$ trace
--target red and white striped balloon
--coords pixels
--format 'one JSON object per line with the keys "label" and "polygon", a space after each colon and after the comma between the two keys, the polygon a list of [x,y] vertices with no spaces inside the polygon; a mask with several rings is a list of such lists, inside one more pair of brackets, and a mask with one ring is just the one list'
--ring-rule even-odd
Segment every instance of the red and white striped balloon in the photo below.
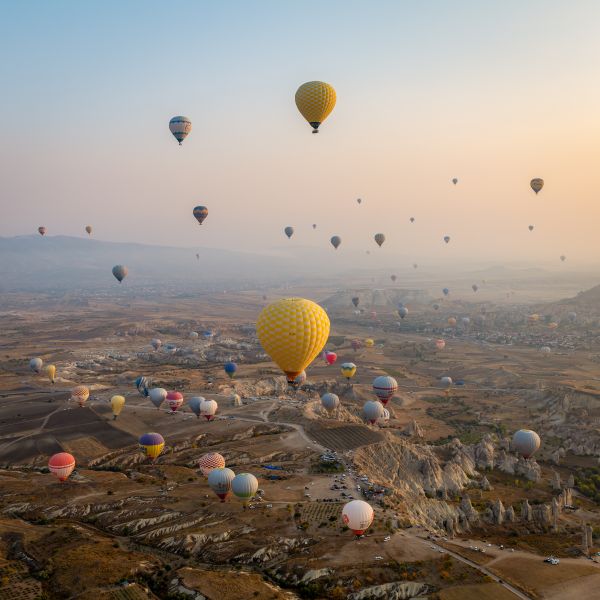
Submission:
{"label": "red and white striped balloon", "polygon": [[48,466],[49,470],[62,482],[66,481],[71,474],[75,467],[75,459],[70,453],[62,452],[54,455],[49,459]]}
{"label": "red and white striped balloon", "polygon": [[224,457],[220,454],[215,452],[211,452],[204,455],[198,460],[198,465],[200,470],[205,477],[215,468],[224,468],[226,464]]}

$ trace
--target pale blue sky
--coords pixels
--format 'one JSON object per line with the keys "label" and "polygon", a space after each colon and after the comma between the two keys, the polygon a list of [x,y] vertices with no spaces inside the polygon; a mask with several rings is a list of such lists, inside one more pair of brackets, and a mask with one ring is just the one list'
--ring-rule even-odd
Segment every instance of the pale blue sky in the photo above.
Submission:
{"label": "pale blue sky", "polygon": [[[341,249],[370,247],[373,232],[387,233],[386,251],[449,259],[441,238],[451,234],[454,259],[475,255],[514,258],[528,253],[535,259],[565,254],[576,260],[597,252],[600,110],[600,4],[593,1],[414,2],[150,2],[146,1],[0,2],[0,76],[3,83],[0,98],[0,235],[28,234],[44,223],[52,234],[83,235],[83,225],[92,224],[99,239],[268,250],[284,244],[283,226],[296,226],[295,244],[330,249],[327,242],[333,233],[343,236]],[[337,89],[339,103],[316,137],[296,112],[293,96],[300,83],[314,79],[326,80]],[[194,130],[180,149],[168,131],[168,120],[177,113],[191,117]],[[190,213],[195,204],[207,205],[211,214],[200,230]],[[547,188],[536,198],[527,186],[530,178],[545,177]],[[534,244],[526,227],[536,223]],[[461,180],[455,189],[448,182],[454,175]],[[418,227],[409,226],[408,217],[415,215]],[[354,202],[357,196],[365,198],[359,210]]]}

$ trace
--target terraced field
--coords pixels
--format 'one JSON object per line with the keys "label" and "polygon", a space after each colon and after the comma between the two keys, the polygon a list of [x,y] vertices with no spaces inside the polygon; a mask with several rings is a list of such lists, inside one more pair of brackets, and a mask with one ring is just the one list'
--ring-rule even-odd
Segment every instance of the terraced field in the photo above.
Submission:
{"label": "terraced field", "polygon": [[371,429],[364,425],[344,425],[339,427],[325,428],[318,424],[311,424],[305,428],[309,436],[323,446],[338,451],[345,451],[357,448],[363,446],[380,442],[383,440],[383,435],[379,432]]}

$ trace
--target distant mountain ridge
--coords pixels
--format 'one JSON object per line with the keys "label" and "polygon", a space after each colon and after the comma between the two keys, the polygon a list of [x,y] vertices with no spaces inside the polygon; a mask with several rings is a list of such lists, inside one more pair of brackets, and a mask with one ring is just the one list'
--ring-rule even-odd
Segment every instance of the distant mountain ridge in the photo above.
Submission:
{"label": "distant mountain ridge", "polygon": [[290,273],[290,261],[283,257],[209,248],[200,249],[156,246],[134,243],[109,242],[92,239],[64,236],[33,236],[0,237],[0,291],[97,288],[118,285],[111,272],[113,265],[125,264],[130,272],[121,286],[156,285],[163,281],[167,284],[182,282],[200,287],[238,278],[248,281],[255,280],[272,280]]}

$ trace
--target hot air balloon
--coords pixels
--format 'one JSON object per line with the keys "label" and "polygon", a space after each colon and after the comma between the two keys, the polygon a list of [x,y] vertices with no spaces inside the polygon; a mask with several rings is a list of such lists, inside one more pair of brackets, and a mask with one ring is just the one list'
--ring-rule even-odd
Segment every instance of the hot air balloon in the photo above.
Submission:
{"label": "hot air balloon", "polygon": [[450,240],[450,236],[444,236],[444,238],[443,239],[446,244],[448,244]]}
{"label": "hot air balloon", "polygon": [[245,506],[247,506],[250,500],[254,497],[258,490],[258,480],[253,474],[247,473],[240,473],[235,476],[231,482],[231,490],[236,497],[242,499]]}
{"label": "hot air balloon", "polygon": [[304,384],[307,378],[306,372],[302,371],[294,380],[294,384],[293,385],[294,389],[298,389],[300,386]]}
{"label": "hot air balloon", "polygon": [[135,385],[140,395],[145,398],[148,397],[149,393],[148,389],[151,384],[151,380],[144,376],[138,376],[135,381]]}
{"label": "hot air balloon", "polygon": [[355,375],[357,367],[354,363],[349,362],[347,363],[343,363],[341,366],[341,372],[342,374],[348,381]]}
{"label": "hot air balloon", "polygon": [[230,397],[232,401],[232,403],[234,407],[238,407],[243,406],[242,400],[240,395],[236,393],[232,393]]}
{"label": "hot air balloon", "polygon": [[363,345],[360,339],[353,339],[351,342],[351,346],[352,348],[355,352],[359,350],[362,346]]}
{"label": "hot air balloon", "polygon": [[363,415],[366,421],[371,424],[375,424],[383,415],[384,408],[381,402],[369,400],[364,404],[363,409]]}
{"label": "hot air balloon", "polygon": [[342,522],[359,538],[369,527],[372,523],[374,518],[374,512],[371,506],[366,502],[362,500],[352,500],[344,505],[342,512]]}
{"label": "hot air balloon", "polygon": [[215,452],[211,452],[203,455],[198,461],[198,466],[204,477],[208,477],[210,472],[215,469],[220,469],[224,468],[226,463],[224,457],[220,454]]}
{"label": "hot air balloon", "polygon": [[385,235],[382,233],[378,233],[374,235],[374,239],[380,248],[381,247],[385,240]]}
{"label": "hot air balloon", "polygon": [[197,339],[199,338],[199,334],[195,331],[191,331],[189,334],[189,338],[192,339]]}
{"label": "hot air balloon", "polygon": [[196,257],[199,262],[200,254],[198,253],[196,253]]}
{"label": "hot air balloon", "polygon": [[338,407],[340,402],[339,398],[336,394],[330,393],[325,393],[321,398],[321,404],[323,408],[329,412],[333,411]]}
{"label": "hot air balloon", "polygon": [[161,453],[165,444],[164,438],[158,433],[152,432],[143,434],[139,439],[139,444],[143,450],[146,456],[154,461]]}
{"label": "hot air balloon", "polygon": [[531,322],[537,322],[539,319],[539,314],[538,314],[535,313],[528,316],[528,320]]}
{"label": "hot air balloon", "polygon": [[48,377],[51,383],[54,384],[55,382],[56,366],[52,364],[51,364],[47,366],[45,370]]}
{"label": "hot air balloon", "polygon": [[192,127],[192,124],[190,119],[184,116],[175,116],[170,120],[169,124],[169,128],[171,132],[176,139],[181,146],[183,141],[191,131]]}
{"label": "hot air balloon", "polygon": [[410,219],[409,219],[411,223],[414,223],[415,219],[414,217],[410,217]]}
{"label": "hot air balloon", "polygon": [[444,376],[440,378],[440,383],[442,387],[447,389],[451,387],[453,383],[453,381],[451,377],[448,376]]}
{"label": "hot air balloon", "polygon": [[48,462],[48,467],[50,471],[61,483],[66,481],[74,470],[76,464],[75,459],[71,454],[65,452],[61,452],[53,455]]}
{"label": "hot air balloon", "polygon": [[452,181],[452,182],[455,186],[458,182],[458,179],[457,178],[453,178]]}
{"label": "hot air balloon", "polygon": [[414,263],[413,266],[414,269],[417,269],[418,268],[418,264]]}
{"label": "hot air balloon", "polygon": [[265,307],[261,312],[257,321],[256,328],[258,337],[264,350],[286,375],[289,384],[293,387],[295,378],[307,367],[322,350],[329,336],[330,328],[330,322],[326,312],[317,304],[309,300],[298,298],[288,298],[279,300]]}
{"label": "hot air balloon", "polygon": [[544,346],[540,348],[540,352],[541,352],[544,354],[550,354],[551,352],[551,348],[547,346]]}
{"label": "hot air balloon", "polygon": [[128,270],[126,266],[122,265],[115,265],[112,269],[112,273],[114,277],[118,280],[119,283],[121,283],[123,279],[127,276],[128,272]]}
{"label": "hot air balloon", "polygon": [[374,393],[383,405],[386,405],[398,390],[398,386],[397,382],[393,377],[385,375],[386,376],[379,376],[375,378],[372,385]]}
{"label": "hot air balloon", "polygon": [[315,225],[314,223],[312,226],[313,229],[316,229],[317,227],[316,223]]}
{"label": "hot air balloon", "polygon": [[537,194],[540,192],[544,185],[544,180],[540,178],[535,178],[530,181],[530,185],[534,192]]}
{"label": "hot air balloon", "polygon": [[392,274],[390,277],[390,279],[394,282],[396,281],[397,277],[395,274]]}
{"label": "hot air balloon", "polygon": [[445,340],[441,339],[438,339],[435,341],[435,345],[437,350],[442,350],[444,349],[446,344]]}
{"label": "hot air balloon", "polygon": [[121,412],[124,406],[126,401],[124,396],[120,395],[114,395],[111,399],[111,406],[113,414],[114,419],[116,420],[118,416]]}
{"label": "hot air balloon", "polygon": [[336,235],[332,237],[330,241],[334,248],[337,249],[341,243],[341,238],[338,236]]}
{"label": "hot air balloon", "polygon": [[337,359],[337,354],[334,352],[329,351],[325,351],[325,360],[328,365],[331,365],[335,363]]}
{"label": "hot air balloon", "polygon": [[218,404],[215,400],[209,399],[211,400],[206,400],[200,404],[200,412],[203,417],[208,421],[213,420],[216,413],[218,409]]}
{"label": "hot air balloon", "polygon": [[464,327],[467,327],[470,323],[470,318],[468,317],[462,317],[461,321]]}
{"label": "hot air balloon", "polygon": [[167,395],[167,391],[163,388],[153,388],[148,391],[148,395],[151,401],[157,409],[160,408],[161,404],[166,400]]}
{"label": "hot air balloon", "polygon": [[479,289],[477,284],[474,284],[471,286],[473,291],[475,292],[479,291],[477,290]]}
{"label": "hot air balloon", "polygon": [[29,368],[34,372],[39,374],[41,371],[43,364],[43,360],[38,357],[34,357],[36,358],[32,358],[29,362]]}
{"label": "hot air balloon", "polygon": [[374,346],[374,340],[370,338],[366,338],[364,342],[365,347],[370,348]]}
{"label": "hot air balloon", "polygon": [[566,256],[565,255],[561,255],[560,258],[560,259],[563,263],[566,259]]}
{"label": "hot air balloon", "polygon": [[291,238],[294,233],[294,228],[290,226],[288,226],[284,228],[284,232],[287,237],[290,238]]}
{"label": "hot air balloon", "polygon": [[193,215],[196,219],[197,220],[199,225],[201,225],[207,217],[208,215],[208,210],[205,206],[197,205],[193,210]]}
{"label": "hot air balloon", "polygon": [[433,303],[433,309],[437,311],[437,309],[438,311],[440,307],[439,304],[435,303],[434,305]]}
{"label": "hot air balloon", "polygon": [[408,309],[405,307],[403,306],[398,309],[398,313],[401,319],[404,319],[408,314]]}
{"label": "hot air balloon", "polygon": [[222,468],[216,468],[210,471],[208,475],[208,485],[219,498],[224,503],[231,490],[231,484],[236,474],[230,469],[224,467]]}
{"label": "hot air balloon", "polygon": [[529,231],[533,231],[534,227],[533,225],[529,225],[528,227]]}
{"label": "hot air balloon", "polygon": [[85,230],[89,236],[92,232],[92,227],[90,225],[86,225],[88,226],[85,226]]}
{"label": "hot air balloon", "polygon": [[353,297],[352,300],[352,304],[356,307],[358,307],[360,299],[358,298],[360,297]]}
{"label": "hot air balloon", "polygon": [[448,325],[452,327],[456,326],[457,322],[456,318],[452,317],[449,317],[447,321]]}
{"label": "hot air balloon", "polygon": [[450,290],[447,288],[443,288],[443,292],[444,296],[447,296],[448,295]]}
{"label": "hot air balloon", "polygon": [[358,198],[357,201],[358,204],[360,205],[362,201],[362,199],[360,198]]}
{"label": "hot air balloon", "polygon": [[512,441],[512,446],[514,450],[520,454],[523,458],[528,459],[539,449],[541,442],[539,435],[534,431],[526,429],[522,429],[517,431],[514,435]]}
{"label": "hot air balloon", "polygon": [[552,330],[557,329],[559,325],[558,324],[557,322],[551,322],[548,324],[548,328]]}
{"label": "hot air balloon", "polygon": [[313,129],[312,133],[316,134],[320,125],[328,116],[332,111],[336,103],[336,93],[334,88],[329,84],[319,81],[311,81],[301,85],[296,92],[295,97],[296,106],[301,114],[312,127]]}
{"label": "hot air balloon", "polygon": [[161,346],[162,346],[162,342],[160,339],[156,338],[155,338],[151,340],[151,344],[155,351],[158,351]]}
{"label": "hot air balloon", "polygon": [[38,231],[41,236],[44,236],[46,234],[47,230],[47,228],[43,226],[39,226],[41,227],[38,227]]}
{"label": "hot air balloon", "polygon": [[166,397],[166,401],[171,413],[175,413],[182,405],[184,401],[183,395],[179,392],[175,391],[169,391]]}
{"label": "hot air balloon", "polygon": [[575,312],[570,312],[567,314],[567,318],[572,322],[576,322],[577,318],[577,313]]}
{"label": "hot air balloon", "polygon": [[234,362],[228,361],[230,362],[225,363],[224,368],[225,373],[230,377],[228,378],[233,378],[238,368],[236,363]]}
{"label": "hot air balloon", "polygon": [[88,387],[83,385],[79,385],[72,389],[71,396],[71,400],[77,401],[80,407],[83,407],[84,403],[88,400],[90,393]]}
{"label": "hot air balloon", "polygon": [[197,397],[193,397],[188,401],[188,405],[193,412],[199,418],[201,414],[201,404],[205,401],[205,397],[198,396]]}

